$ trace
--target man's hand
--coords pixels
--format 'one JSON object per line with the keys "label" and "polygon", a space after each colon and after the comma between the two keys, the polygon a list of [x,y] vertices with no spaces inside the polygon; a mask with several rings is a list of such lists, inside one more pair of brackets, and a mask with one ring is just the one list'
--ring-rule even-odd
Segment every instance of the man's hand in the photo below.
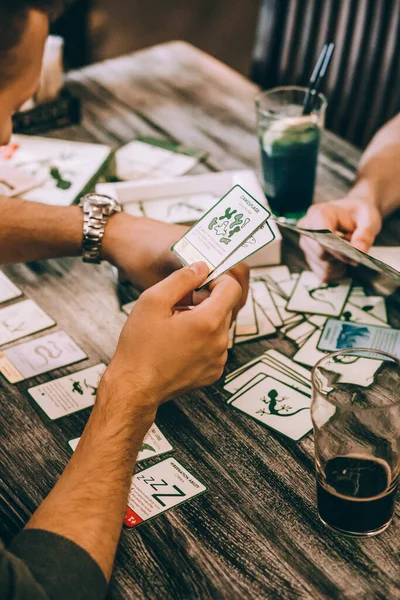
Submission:
{"label": "man's hand", "polygon": [[[145,218],[135,218],[123,212],[112,217],[106,228],[103,243],[103,258],[120,269],[135,286],[141,290],[145,290],[159,282],[182,266],[179,260],[170,249],[173,244],[184,235],[188,228],[181,225],[169,224]],[[233,268],[230,273],[240,284],[242,292],[237,304],[233,310],[233,319],[244,305],[247,298],[249,283],[248,268],[243,262]],[[196,300],[191,293],[185,298],[187,304],[196,303],[205,297],[203,292]]]}
{"label": "man's hand", "polygon": [[206,263],[201,262],[177,271],[142,294],[131,313],[122,331],[116,352],[106,372],[106,380],[113,380],[123,394],[135,401],[135,396],[148,398],[148,410],[155,413],[158,404],[195,388],[210,385],[221,377],[227,358],[228,334],[233,310],[238,303],[242,293],[241,287],[235,279],[227,275],[223,275],[210,285],[211,293],[202,303],[190,310],[180,311],[173,310],[179,300],[200,285],[206,279],[208,271]]}
{"label": "man's hand", "polygon": [[[328,229],[335,233],[340,232],[356,248],[364,252],[368,252],[382,226],[382,217],[376,205],[368,199],[349,195],[344,199],[311,206],[304,218],[299,221],[298,226],[307,229]],[[306,237],[301,237],[300,246],[304,252],[307,261],[312,270],[324,281],[341,278],[344,274],[346,269],[346,259],[330,254],[316,242]]]}

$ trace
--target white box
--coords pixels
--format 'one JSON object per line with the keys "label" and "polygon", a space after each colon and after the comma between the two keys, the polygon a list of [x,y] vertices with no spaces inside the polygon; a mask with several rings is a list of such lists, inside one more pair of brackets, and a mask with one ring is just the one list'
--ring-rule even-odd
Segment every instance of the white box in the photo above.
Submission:
{"label": "white box", "polygon": [[[238,183],[261,203],[269,209],[264,193],[254,172],[250,170],[239,170],[199,175],[185,176],[177,178],[169,178],[157,180],[145,180],[129,182],[97,184],[95,192],[113,197],[123,206],[125,212],[139,216],[145,216],[140,210],[140,203],[144,204],[149,201],[176,200],[188,196],[207,194],[215,197],[214,203]],[[269,223],[275,235],[275,240],[248,258],[247,262],[251,267],[281,264],[281,250],[282,238],[275,221],[271,219]],[[155,214],[152,218],[158,218]]]}

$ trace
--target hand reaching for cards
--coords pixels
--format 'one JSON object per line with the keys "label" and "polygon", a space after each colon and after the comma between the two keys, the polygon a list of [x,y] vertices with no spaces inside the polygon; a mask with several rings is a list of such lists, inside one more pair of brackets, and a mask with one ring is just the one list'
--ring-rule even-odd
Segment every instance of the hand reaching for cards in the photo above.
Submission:
{"label": "hand reaching for cards", "polygon": [[116,381],[119,392],[135,401],[135,397],[147,398],[149,410],[155,410],[160,403],[193,389],[214,383],[222,374],[227,358],[228,334],[233,310],[240,300],[242,291],[238,281],[227,275],[223,275],[210,285],[210,295],[202,303],[190,310],[177,311],[173,308],[180,304],[180,300],[203,282],[208,274],[207,264],[201,262],[177,271],[142,294],[131,313],[122,331],[115,355],[107,371],[106,379]]}
{"label": "hand reaching for cards", "polygon": [[[339,232],[356,248],[367,253],[382,226],[382,217],[376,205],[370,199],[350,196],[343,199],[311,206],[304,218],[299,221],[298,226],[307,229],[328,229],[334,233]],[[309,265],[316,274],[324,281],[338,279],[344,275],[346,268],[346,261],[338,256],[334,256],[321,247],[318,243],[308,238],[301,237],[300,244]]]}
{"label": "hand reaching for cards", "polygon": [[[165,223],[145,218],[135,218],[124,213],[114,215],[107,226],[103,242],[103,257],[121,270],[134,285],[141,290],[147,289],[160,281],[181,267],[181,263],[170,248],[187,230],[185,226]],[[239,282],[242,292],[233,311],[233,318],[246,302],[249,285],[249,270],[245,264],[241,263],[230,270],[230,274]],[[190,293],[187,298],[188,303],[193,303]],[[204,292],[199,298],[204,298]]]}

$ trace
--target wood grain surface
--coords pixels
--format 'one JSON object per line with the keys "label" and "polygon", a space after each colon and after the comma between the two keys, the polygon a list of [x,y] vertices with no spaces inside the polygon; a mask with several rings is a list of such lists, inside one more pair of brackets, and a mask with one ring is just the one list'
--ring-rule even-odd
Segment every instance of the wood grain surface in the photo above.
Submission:
{"label": "wood grain surface", "polygon": [[[123,530],[108,598],[113,599],[294,599],[400,599],[399,568],[399,504],[392,526],[379,537],[363,540],[346,539],[325,529],[318,518],[316,508],[312,435],[296,444],[226,406],[227,395],[218,384],[163,405],[155,421],[175,447],[174,456],[207,484],[210,492],[131,531]],[[238,74],[187,44],[177,41],[93,66],[68,75],[68,87],[83,100],[84,114],[82,126],[54,133],[54,137],[106,143],[116,147],[139,134],[150,134],[196,146],[210,152],[207,161],[195,169],[199,172],[241,168],[259,168],[254,105],[255,86]],[[5,271],[27,296],[35,299],[88,354],[89,360],[12,386],[0,380],[0,468],[1,536],[7,541],[21,528],[58,479],[70,456],[66,441],[81,434],[89,414],[89,409],[52,423],[35,408],[25,393],[28,387],[111,358],[125,317],[119,307],[134,297],[129,286],[117,286],[108,265],[88,266],[76,258],[8,267]],[[325,133],[318,174],[317,201],[342,197],[351,184],[360,152],[332,134]],[[294,343],[280,335],[234,348],[226,370],[230,371],[272,346],[292,356],[297,348]],[[297,246],[286,240],[283,260],[297,271],[305,266]],[[400,243],[398,220],[393,217],[381,238],[388,244]],[[399,296],[389,298],[389,318],[394,327],[400,323]]]}

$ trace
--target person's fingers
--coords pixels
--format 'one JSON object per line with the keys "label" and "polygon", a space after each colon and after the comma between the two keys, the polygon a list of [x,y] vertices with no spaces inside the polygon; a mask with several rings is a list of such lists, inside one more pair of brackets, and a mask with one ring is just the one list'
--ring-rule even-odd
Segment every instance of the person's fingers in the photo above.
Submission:
{"label": "person's fingers", "polygon": [[241,287],[242,291],[241,298],[238,305],[238,311],[246,304],[249,290],[249,277],[250,269],[246,263],[242,262],[237,265],[230,270],[230,274],[237,280]]}
{"label": "person's fingers", "polygon": [[142,294],[141,298],[149,300],[154,299],[157,304],[171,309],[178,304],[182,304],[183,299],[190,297],[192,292],[204,282],[209,272],[208,265],[204,262],[197,262],[188,267],[182,268],[174,272],[166,278],[153,286],[147,290]]}
{"label": "person's fingers", "polygon": [[350,243],[356,248],[364,253],[368,252],[381,228],[381,219],[379,214],[375,214],[363,209],[357,215],[357,222],[356,227],[351,237]]}
{"label": "person's fingers", "polygon": [[204,319],[214,318],[219,323],[224,322],[228,315],[233,311],[240,301],[242,293],[242,289],[237,280],[229,275],[225,274],[218,278],[210,284],[210,296],[206,299],[191,312]]}

